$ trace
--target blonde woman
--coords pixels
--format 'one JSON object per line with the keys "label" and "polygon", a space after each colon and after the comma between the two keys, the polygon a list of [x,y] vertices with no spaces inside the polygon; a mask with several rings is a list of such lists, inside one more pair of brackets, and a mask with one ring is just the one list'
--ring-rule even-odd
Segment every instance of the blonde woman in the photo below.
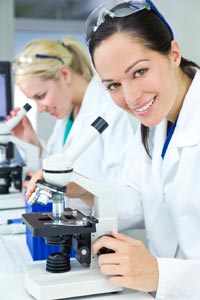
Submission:
{"label": "blonde woman", "polygon": [[[93,76],[91,64],[86,51],[82,44],[70,37],[65,37],[58,41],[40,39],[32,41],[24,47],[14,60],[13,67],[16,83],[20,89],[29,99],[33,99],[37,106],[38,112],[47,112],[58,119],[48,143],[46,151],[44,150],[36,133],[33,129],[27,117],[23,119],[13,132],[13,134],[29,142],[38,146],[43,157],[52,153],[59,152],[71,147],[79,137],[80,132],[98,116],[102,116],[109,124],[108,128],[74,164],[74,169],[78,172],[91,178],[106,180],[120,180],[125,155],[129,147],[129,143],[133,136],[133,129],[129,121],[128,114],[116,106],[107,92],[101,84],[97,77]],[[11,112],[11,116],[16,114],[17,108]]]}

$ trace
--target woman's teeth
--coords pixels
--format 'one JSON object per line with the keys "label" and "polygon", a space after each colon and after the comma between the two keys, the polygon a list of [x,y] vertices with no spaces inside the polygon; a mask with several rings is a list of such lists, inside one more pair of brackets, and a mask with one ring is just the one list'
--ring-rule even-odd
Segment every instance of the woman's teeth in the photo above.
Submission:
{"label": "woman's teeth", "polygon": [[153,102],[154,104],[154,99],[150,100],[152,101],[148,101],[150,102],[148,103],[144,106],[140,108],[135,109],[136,112],[143,112],[147,110],[148,110],[149,107],[152,106]]}

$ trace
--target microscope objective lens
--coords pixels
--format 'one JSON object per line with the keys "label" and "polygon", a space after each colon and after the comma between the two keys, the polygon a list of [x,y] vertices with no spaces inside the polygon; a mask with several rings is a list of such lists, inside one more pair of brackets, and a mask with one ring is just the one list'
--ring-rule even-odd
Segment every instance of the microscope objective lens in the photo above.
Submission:
{"label": "microscope objective lens", "polygon": [[37,202],[41,204],[42,205],[47,205],[48,201],[52,198],[52,193],[50,191],[46,190],[40,190]]}

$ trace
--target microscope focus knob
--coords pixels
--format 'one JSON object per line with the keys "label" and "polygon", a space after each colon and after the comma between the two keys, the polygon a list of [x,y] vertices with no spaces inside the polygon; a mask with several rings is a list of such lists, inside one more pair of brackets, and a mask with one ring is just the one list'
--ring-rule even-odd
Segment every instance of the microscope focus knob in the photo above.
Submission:
{"label": "microscope focus knob", "polygon": [[[98,257],[99,256],[102,254],[116,253],[115,252],[115,251],[111,249],[104,247],[102,247],[102,249],[101,247],[97,253]],[[105,236],[111,237],[113,236],[107,235],[102,235]],[[102,237],[101,235],[99,238]]]}
{"label": "microscope focus knob", "polygon": [[102,247],[102,249],[101,247],[97,253],[98,257],[99,256],[102,254],[116,253],[114,252],[116,251],[106,248],[107,247]]}

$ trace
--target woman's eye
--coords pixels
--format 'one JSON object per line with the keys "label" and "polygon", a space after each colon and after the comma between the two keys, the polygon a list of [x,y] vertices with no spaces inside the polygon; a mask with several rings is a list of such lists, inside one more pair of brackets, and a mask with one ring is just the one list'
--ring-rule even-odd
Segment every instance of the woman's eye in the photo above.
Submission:
{"label": "woman's eye", "polygon": [[107,85],[107,90],[112,91],[116,90],[116,89],[121,85],[117,83],[114,83],[110,84],[108,87]]}
{"label": "woman's eye", "polygon": [[135,72],[134,73],[134,77],[137,77],[135,78],[140,77],[143,75],[147,72],[147,69],[141,69]]}
{"label": "woman's eye", "polygon": [[35,100],[40,100],[44,99],[44,98],[46,94],[45,92],[45,94],[37,95],[35,96]]}

